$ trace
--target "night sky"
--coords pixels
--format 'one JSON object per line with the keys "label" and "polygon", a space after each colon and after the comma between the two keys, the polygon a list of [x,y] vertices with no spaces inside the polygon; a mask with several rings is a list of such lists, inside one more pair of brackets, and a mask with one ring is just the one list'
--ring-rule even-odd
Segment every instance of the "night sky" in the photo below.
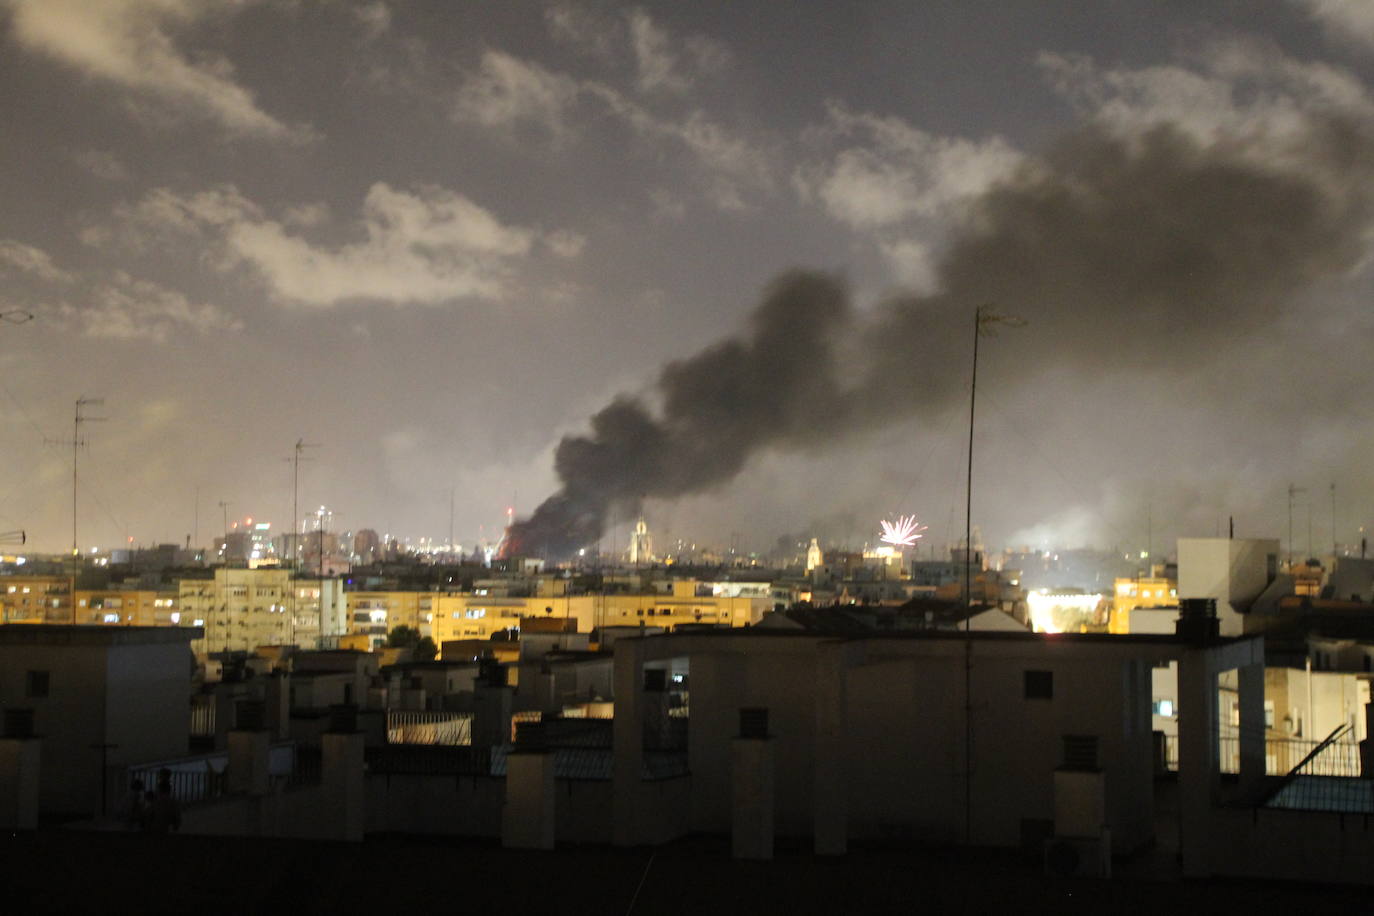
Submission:
{"label": "night sky", "polygon": [[[1224,533],[1287,538],[1288,485],[1304,487],[1295,511],[1297,550],[1329,548],[1334,482],[1337,538],[1352,543],[1374,515],[1369,252],[1374,232],[1374,5],[1355,0],[1112,0],[1077,2],[571,4],[269,0],[0,0],[0,308],[32,312],[31,323],[0,325],[0,527],[24,528],[39,551],[69,547],[72,401],[104,397],[81,457],[81,546],[184,541],[199,514],[200,543],[220,532],[221,507],[290,529],[292,444],[318,443],[301,469],[301,507],[330,506],[338,527],[446,539],[452,488],[456,538],[467,547],[567,487],[571,450],[620,482],[601,507],[612,545],[642,505],[656,537],[769,549],[782,534],[856,546],[876,538],[880,517],[915,512],[935,545],[961,533],[972,314],[985,301],[1027,323],[982,341],[974,521],[995,546],[1112,546],[1169,550],[1173,536]],[[665,436],[649,466],[626,443],[589,436],[591,418],[623,400]]]}

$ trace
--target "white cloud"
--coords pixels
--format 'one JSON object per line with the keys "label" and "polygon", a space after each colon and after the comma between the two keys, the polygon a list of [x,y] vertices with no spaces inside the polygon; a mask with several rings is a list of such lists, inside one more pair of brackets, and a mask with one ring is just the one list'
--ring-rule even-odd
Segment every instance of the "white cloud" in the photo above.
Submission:
{"label": "white cloud", "polygon": [[[504,224],[486,209],[454,191],[426,185],[407,191],[378,182],[370,188],[362,205],[360,240],[332,246],[316,243],[270,216],[231,186],[184,196],[161,188],[119,214],[136,235],[186,234],[211,240],[216,267],[247,265],[261,277],[279,300],[314,306],[327,306],[352,299],[431,304],[462,298],[500,299],[509,294],[516,262],[531,256],[534,243],[541,240],[556,257],[575,257],[586,240],[567,229],[548,233]],[[300,226],[300,210],[286,211],[295,224]]]}
{"label": "white cloud", "polygon": [[233,134],[279,139],[301,140],[310,137],[309,129],[288,126],[259,108],[251,92],[233,80],[233,66],[224,58],[199,55],[193,60],[175,45],[172,33],[211,16],[229,12],[242,3],[227,6],[206,0],[0,0],[12,10],[12,33],[22,45],[48,55],[95,78],[110,82],[141,95],[158,98],[175,107],[181,113],[210,117]]}
{"label": "white cloud", "polygon": [[606,63],[614,61],[624,37],[619,22],[610,17],[600,15],[574,3],[558,3],[545,10],[545,22],[553,38]]}
{"label": "white cloud", "polygon": [[585,236],[569,230],[556,230],[548,235],[545,241],[551,251],[560,258],[571,259],[579,256],[585,248],[587,241]]}
{"label": "white cloud", "polygon": [[562,134],[567,111],[576,101],[579,89],[575,80],[499,51],[486,51],[483,56],[478,72],[467,80],[460,89],[455,102],[454,115],[459,121],[473,122],[490,127],[529,123],[546,128],[555,135]]}
{"label": "white cloud", "polygon": [[373,2],[364,3],[354,9],[354,16],[369,40],[375,40],[388,31],[391,25],[391,10],[385,3],[377,0]]}
{"label": "white cloud", "polygon": [[682,93],[691,86],[688,77],[679,71],[678,59],[670,44],[668,34],[653,22],[650,16],[643,10],[636,8],[627,13],[630,43],[637,69],[637,82],[640,90],[646,92],[660,91]]}
{"label": "white cloud", "polygon": [[814,202],[831,218],[852,230],[858,237],[876,248],[895,280],[913,291],[930,292],[936,287],[936,239],[947,234],[947,222],[962,215],[964,205],[1021,166],[1025,158],[1000,137],[978,140],[940,136],[918,129],[899,118],[852,111],[839,103],[830,103],[826,122],[807,132],[817,152],[793,173],[793,186],[803,201]]}
{"label": "white cloud", "polygon": [[906,287],[920,295],[934,292],[938,285],[936,266],[930,246],[914,238],[896,238],[879,242],[879,248],[889,264],[896,279]]}
{"label": "white cloud", "polygon": [[914,218],[931,218],[960,201],[982,192],[993,182],[1009,174],[1021,161],[1022,156],[998,136],[979,142],[961,138],[939,137],[913,127],[898,118],[851,112],[838,104],[829,105],[829,123],[821,132],[849,143],[821,163],[802,168],[795,179],[803,197],[816,197],[832,217],[858,230],[873,230],[897,225]]}
{"label": "white cloud", "polygon": [[184,294],[149,281],[137,279],[121,271],[115,273],[112,283],[96,287],[88,297],[90,305],[79,307],[64,304],[58,308],[59,319],[79,329],[88,337],[127,341],[142,340],[164,343],[176,336],[188,333],[202,336],[218,332],[237,332],[243,329],[243,322],[214,305],[191,302]]}
{"label": "white cloud", "polygon": [[1309,16],[1320,24],[1331,38],[1342,42],[1363,44],[1374,49],[1374,4],[1366,0],[1290,0],[1297,6],[1305,10]]}
{"label": "white cloud", "polygon": [[330,210],[327,204],[322,202],[314,202],[288,207],[283,214],[283,222],[287,225],[291,225],[303,227],[312,227],[319,226],[327,222],[330,216]]}
{"label": "white cloud", "polygon": [[1240,152],[1264,159],[1296,152],[1292,146],[1308,138],[1311,119],[1316,114],[1340,114],[1366,120],[1374,119],[1374,102],[1358,77],[1326,63],[1296,61],[1268,42],[1232,39],[1208,45],[1190,61],[1131,70],[1099,68],[1089,57],[1042,54],[1038,62],[1053,87],[1085,114],[1125,137],[1138,136],[1154,125],[1167,123],[1194,136],[1203,144],[1230,143]]}
{"label": "white cloud", "polygon": [[33,246],[11,240],[0,240],[0,272],[9,269],[28,274],[44,281],[56,283],[70,283],[72,278],[70,274],[58,268],[46,252]]}
{"label": "white cloud", "polygon": [[651,191],[649,196],[653,209],[654,216],[659,219],[676,220],[682,220],[686,213],[686,205],[679,196],[664,188],[658,188]]}
{"label": "white cloud", "polygon": [[486,51],[478,70],[459,89],[453,111],[456,120],[504,130],[530,125],[542,129],[563,143],[574,133],[571,123],[579,105],[593,102],[628,125],[643,138],[675,144],[688,151],[710,174],[708,193],[718,205],[728,209],[742,207],[744,190],[766,190],[772,187],[772,171],[766,154],[741,136],[697,110],[685,114],[661,115],[604,82],[575,79],[498,51]]}
{"label": "white cloud", "polygon": [[129,178],[128,170],[118,158],[107,151],[90,149],[72,153],[72,159],[75,163],[95,177],[108,181],[123,181]]}
{"label": "white cloud", "polygon": [[732,200],[741,200],[741,190],[770,190],[773,184],[772,168],[763,150],[700,111],[694,111],[683,117],[660,116],[604,84],[585,83],[584,91],[603,102],[609,110],[623,119],[645,138],[672,142],[686,149],[712,175],[707,187],[719,206]]}
{"label": "white cloud", "polygon": [[631,8],[622,15],[599,11],[579,4],[563,2],[546,9],[545,22],[554,39],[606,65],[632,70],[635,89],[640,93],[678,95],[686,93],[702,78],[717,75],[727,69],[733,58],[726,45],[705,35],[693,34],[679,40],[641,8]]}

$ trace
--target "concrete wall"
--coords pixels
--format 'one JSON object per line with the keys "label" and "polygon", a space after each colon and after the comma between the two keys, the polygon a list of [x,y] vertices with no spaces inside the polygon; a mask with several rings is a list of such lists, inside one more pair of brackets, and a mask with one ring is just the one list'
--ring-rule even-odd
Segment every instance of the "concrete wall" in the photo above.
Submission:
{"label": "concrete wall", "polygon": [[401,832],[443,834],[500,838],[501,833],[501,815],[505,794],[505,781],[501,778],[436,775],[393,774],[389,775],[369,775],[366,780],[367,815],[366,832]]}
{"label": "concrete wall", "polygon": [[[69,639],[56,628],[43,628],[54,632],[25,634],[35,637],[23,643],[0,645],[0,708],[32,708],[35,712],[35,731],[43,737],[41,807],[45,813],[96,814],[101,804],[102,758],[98,744],[116,745],[106,751],[109,766],[186,756],[188,743],[191,658],[187,642],[141,642],[127,629],[111,635],[78,633]],[[49,684],[47,697],[26,697],[26,676],[29,671],[48,671]]]}
{"label": "concrete wall", "polygon": [[190,674],[191,654],[186,644],[163,644],[115,646],[108,656],[105,717],[107,740],[120,746],[109,751],[109,764],[127,764],[181,757],[187,755],[190,724]]}
{"label": "concrete wall", "polygon": [[1218,809],[1213,809],[1212,836],[1218,839],[1208,849],[1208,863],[1213,874],[1240,877],[1318,882],[1374,884],[1374,870],[1368,866],[1374,859],[1374,823],[1367,815],[1296,811],[1277,809]]}
{"label": "concrete wall", "polygon": [[611,816],[613,788],[610,780],[555,780],[555,838],[558,843],[610,843],[612,838]]}
{"label": "concrete wall", "polygon": [[1279,553],[1279,541],[1271,539],[1179,538],[1178,543],[1178,594],[1180,598],[1216,598],[1221,635],[1238,636],[1244,632],[1244,619],[1240,609],[1247,608],[1269,583],[1270,557],[1274,560],[1275,572]]}
{"label": "concrete wall", "polygon": [[[1058,652],[1054,643],[1034,641],[1021,652],[999,643],[995,655],[978,646],[973,668],[973,843],[1015,847],[1022,839],[1022,821],[1053,819],[1053,772],[1062,763],[1062,735],[1096,735],[1106,775],[1107,810],[1116,849],[1129,851],[1152,838],[1151,659],[1110,653]],[[848,796],[849,835],[854,838],[907,837],[939,842],[962,841],[965,821],[964,655],[959,640],[870,640],[865,660],[846,671],[841,779]],[[776,822],[779,835],[810,836],[814,828],[816,737],[816,639],[751,639],[745,652],[691,653],[690,769],[692,774],[692,829],[716,832],[730,830],[730,740],[737,732],[740,706],[768,706],[770,733],[776,743]],[[1025,698],[1025,671],[1050,671],[1054,682],[1052,699]]]}
{"label": "concrete wall", "polygon": [[[101,754],[89,746],[106,740],[105,719],[106,647],[102,645],[36,645],[0,646],[0,708],[34,708],[34,731],[43,737],[40,806],[44,813],[95,814],[100,802]],[[49,672],[49,690],[47,698],[30,698],[25,696],[26,674],[30,671]]]}

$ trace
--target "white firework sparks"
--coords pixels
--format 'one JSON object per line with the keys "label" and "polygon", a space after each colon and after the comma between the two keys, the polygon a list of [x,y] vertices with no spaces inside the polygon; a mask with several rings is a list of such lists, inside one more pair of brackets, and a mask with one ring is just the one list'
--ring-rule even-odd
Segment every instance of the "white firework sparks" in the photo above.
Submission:
{"label": "white firework sparks", "polygon": [[880,541],[894,546],[905,547],[913,546],[918,539],[922,537],[922,533],[928,527],[917,523],[916,516],[898,516],[895,521],[881,520],[882,533]]}

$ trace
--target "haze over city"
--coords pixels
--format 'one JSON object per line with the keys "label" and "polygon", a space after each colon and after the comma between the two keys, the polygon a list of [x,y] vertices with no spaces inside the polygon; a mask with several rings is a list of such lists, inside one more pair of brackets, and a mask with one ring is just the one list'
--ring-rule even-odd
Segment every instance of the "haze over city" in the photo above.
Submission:
{"label": "haze over city", "polygon": [[24,529],[38,551],[70,547],[72,408],[78,398],[104,399],[81,432],[79,511],[81,547],[212,540],[226,511],[290,527],[294,443],[313,443],[300,470],[299,505],[329,505],[339,527],[476,544],[560,493],[573,511],[531,546],[563,552],[603,535],[622,545],[641,508],[658,536],[769,549],[781,536],[853,545],[877,539],[879,518],[916,513],[934,545],[962,535],[972,310],[985,302],[1026,322],[983,342],[973,520],[991,545],[1146,547],[1226,530],[1286,539],[1290,486],[1300,487],[1297,546],[1357,543],[1374,507],[1362,460],[1374,444],[1365,389],[1374,152],[1374,9],[1329,1],[939,5],[868,2],[845,13],[756,3],[612,5],[8,0],[0,5],[0,309],[33,320],[0,326],[0,412],[10,433],[0,466],[0,527]]}

